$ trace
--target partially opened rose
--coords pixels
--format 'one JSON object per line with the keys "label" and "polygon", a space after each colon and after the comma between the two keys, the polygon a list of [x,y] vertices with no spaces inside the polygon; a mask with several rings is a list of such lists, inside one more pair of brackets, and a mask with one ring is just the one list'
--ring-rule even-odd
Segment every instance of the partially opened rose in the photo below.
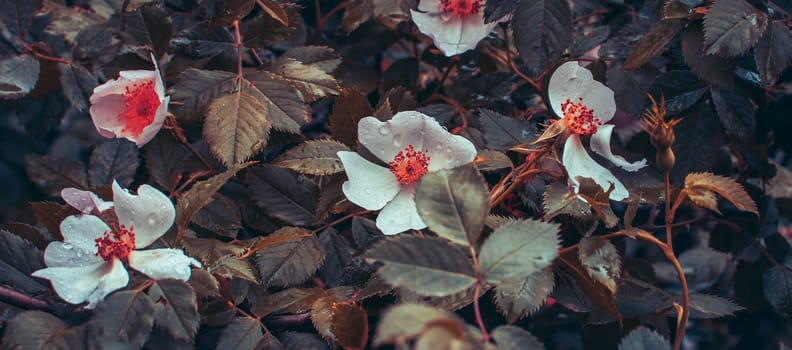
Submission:
{"label": "partially opened rose", "polygon": [[562,126],[571,132],[564,145],[562,162],[569,176],[569,181],[577,193],[579,186],[578,177],[590,178],[604,190],[608,190],[612,183],[614,187],[609,199],[622,200],[629,198],[629,193],[625,186],[610,171],[599,164],[589,156],[581,141],[581,136],[591,135],[590,141],[591,149],[614,164],[628,171],[637,171],[646,165],[646,159],[630,163],[620,156],[612,153],[610,142],[614,125],[605,123],[611,120],[616,111],[616,106],[613,91],[601,83],[593,79],[591,72],[576,62],[568,62],[561,65],[552,75],[548,87],[549,103],[555,114],[561,117]]}
{"label": "partially opened rose", "polygon": [[139,186],[138,195],[132,195],[113,182],[113,206],[119,223],[109,225],[97,216],[87,214],[70,216],[63,220],[60,227],[64,242],[50,242],[44,253],[46,268],[33,272],[33,276],[48,279],[59,296],[69,303],[77,304],[88,301],[87,307],[92,308],[108,294],[127,285],[130,279],[125,264],[156,280],[169,278],[188,280],[191,274],[190,265],[201,266],[198,261],[185,255],[181,249],[161,249],[137,250],[148,246],[164,234],[174,222],[175,208],[169,199],[162,193],[148,185]]}
{"label": "partially opened rose", "polygon": [[416,208],[414,197],[417,182],[427,173],[445,169],[451,169],[472,162],[476,155],[476,149],[470,141],[461,136],[451,134],[433,118],[416,111],[405,111],[396,114],[390,121],[382,122],[373,117],[363,118],[358,125],[358,141],[374,155],[387,164],[386,168],[365,159],[355,152],[341,151],[337,153],[342,162],[349,180],[343,184],[342,190],[350,201],[368,210],[381,210],[375,224],[385,234],[395,234],[411,229],[421,229],[426,227]]}
{"label": "partially opened rose", "polygon": [[431,38],[436,46],[448,56],[459,54],[476,47],[478,43],[490,33],[500,20],[487,24],[484,19],[483,13],[485,1],[481,0],[421,0],[417,10],[411,10],[411,18],[421,32]]}
{"label": "partially opened rose", "polygon": [[89,112],[97,131],[103,136],[109,138],[125,138],[135,143],[139,148],[151,140],[161,128],[166,118],[169,97],[165,96],[164,86],[157,63],[156,58],[152,55],[155,70],[138,70],[120,71],[118,79],[110,80],[95,88],[90,98],[91,105]]}

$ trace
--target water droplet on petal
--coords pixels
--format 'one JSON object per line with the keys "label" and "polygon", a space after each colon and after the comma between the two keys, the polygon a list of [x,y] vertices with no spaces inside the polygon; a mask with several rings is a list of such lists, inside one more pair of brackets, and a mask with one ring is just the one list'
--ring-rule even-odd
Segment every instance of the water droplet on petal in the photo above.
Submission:
{"label": "water droplet on petal", "polygon": [[64,249],[69,250],[73,249],[75,247],[72,244],[68,243],[64,243],[62,246]]}
{"label": "water droplet on petal", "polygon": [[80,195],[80,191],[76,190],[73,190],[72,193],[73,196],[78,196]]}
{"label": "water droplet on petal", "polygon": [[364,192],[368,195],[372,194],[372,190],[367,188],[367,189],[364,190]]}
{"label": "water droplet on petal", "polygon": [[441,150],[443,146],[440,144],[438,144],[435,146],[436,150]]}
{"label": "water droplet on petal", "polygon": [[379,132],[381,135],[385,135],[389,134],[390,130],[389,132],[388,128],[383,126],[379,128]]}
{"label": "water droplet on petal", "polygon": [[150,213],[147,218],[148,222],[150,225],[154,225],[157,223],[158,219],[157,215],[154,213]]}
{"label": "water droplet on petal", "polygon": [[402,141],[403,139],[401,135],[394,135],[393,144],[396,147],[401,147]]}

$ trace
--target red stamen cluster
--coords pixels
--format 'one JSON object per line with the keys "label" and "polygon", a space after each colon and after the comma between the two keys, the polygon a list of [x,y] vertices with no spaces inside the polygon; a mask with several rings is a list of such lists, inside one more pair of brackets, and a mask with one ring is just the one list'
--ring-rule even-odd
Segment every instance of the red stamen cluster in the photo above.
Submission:
{"label": "red stamen cluster", "polygon": [[128,133],[135,137],[139,137],[145,127],[151,124],[154,120],[157,110],[161,103],[160,99],[154,88],[154,80],[145,82],[139,83],[126,87],[124,95],[125,108],[119,116],[119,121],[125,125],[121,132]]}
{"label": "red stamen cluster", "polygon": [[567,126],[577,134],[586,135],[591,135],[597,132],[598,126],[603,125],[600,119],[594,117],[593,109],[587,108],[585,104],[582,103],[582,98],[578,98],[579,102],[573,102],[569,99],[560,105],[564,115],[563,118]]}
{"label": "red stamen cluster", "polygon": [[459,17],[464,17],[476,14],[481,10],[482,6],[482,0],[441,0],[442,11],[446,13],[450,13],[455,15]]}
{"label": "red stamen cluster", "polygon": [[115,257],[126,262],[131,252],[135,247],[135,235],[133,227],[126,228],[124,225],[111,224],[111,230],[105,232],[103,237],[96,238],[95,240],[98,250],[96,255],[102,257],[105,261],[109,261]]}
{"label": "red stamen cluster", "polygon": [[392,161],[388,163],[389,169],[396,177],[401,184],[409,184],[417,182],[422,176],[428,172],[429,161],[428,150],[420,151],[416,151],[412,145],[408,145],[406,148],[398,152]]}

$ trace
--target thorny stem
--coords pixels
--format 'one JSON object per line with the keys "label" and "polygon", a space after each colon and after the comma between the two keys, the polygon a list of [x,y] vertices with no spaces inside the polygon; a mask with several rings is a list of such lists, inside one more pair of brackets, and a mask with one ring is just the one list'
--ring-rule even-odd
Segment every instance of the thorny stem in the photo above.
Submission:
{"label": "thorny stem", "polygon": [[493,208],[500,204],[508,195],[519,187],[528,176],[531,176],[545,171],[542,169],[534,169],[533,166],[544,156],[544,152],[534,154],[529,160],[516,168],[506,176],[497,184],[493,188],[490,192],[490,208]]}
{"label": "thorny stem", "polygon": [[346,1],[338,5],[331,10],[323,16],[321,16],[320,8],[318,6],[318,0],[317,3],[316,14],[317,22],[316,27],[312,39],[314,39],[319,36],[319,35],[329,19],[336,14],[347,7],[354,3],[351,1]]}
{"label": "thorny stem", "polygon": [[486,281],[480,276],[480,268],[474,244],[474,242],[468,242],[468,246],[470,251],[473,266],[477,276],[476,281],[476,286],[474,291],[473,302],[474,312],[477,324],[482,335],[482,341],[485,345],[489,342],[490,336],[484,324],[480,309],[479,299],[481,298],[482,286]]}
{"label": "thorny stem", "polygon": [[355,212],[346,215],[338,219],[326,224],[319,228],[312,231],[313,234],[318,233],[328,228],[332,227],[341,223],[353,217],[363,215],[370,212],[370,210],[363,210]]}
{"label": "thorny stem", "polygon": [[[678,319],[676,332],[673,350],[679,350],[686,331],[686,325],[690,312],[688,287],[685,274],[682,267],[673,250],[673,221],[676,212],[686,196],[685,190],[680,191],[672,207],[671,202],[670,179],[670,174],[667,170],[664,172],[665,192],[665,223],[666,243],[661,242],[654,237],[643,233],[638,232],[638,237],[644,239],[651,241],[660,247],[663,251],[668,260],[672,263],[679,277],[682,290],[682,312]],[[645,236],[652,237],[650,239]]]}
{"label": "thorny stem", "polygon": [[47,309],[51,306],[47,302],[27,295],[5,287],[0,286],[0,299],[4,302],[22,307],[26,309],[30,309],[43,310]]}
{"label": "thorny stem", "polygon": [[541,86],[536,82],[521,72],[516,66],[511,57],[510,38],[509,40],[508,30],[506,27],[502,27],[504,35],[505,48],[506,54],[506,62],[510,69],[517,75],[524,80],[538,91],[541,91]]}
{"label": "thorny stem", "polygon": [[244,47],[241,41],[241,35],[240,31],[239,20],[235,20],[233,23],[235,34],[235,46],[237,50],[237,94],[241,94],[241,91],[243,78],[242,67],[243,69],[242,58],[242,52]]}
{"label": "thorny stem", "polygon": [[183,145],[187,147],[189,151],[195,155],[204,166],[208,170],[213,170],[212,166],[194,147],[191,143],[187,140],[182,128],[178,124],[175,119],[172,115],[168,115],[165,127],[171,130],[176,137]]}

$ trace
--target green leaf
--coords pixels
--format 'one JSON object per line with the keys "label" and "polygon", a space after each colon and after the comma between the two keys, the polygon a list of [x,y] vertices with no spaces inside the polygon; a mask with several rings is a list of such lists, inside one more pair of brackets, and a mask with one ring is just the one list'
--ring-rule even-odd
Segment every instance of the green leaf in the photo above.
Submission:
{"label": "green leaf", "polygon": [[23,293],[30,294],[35,294],[47,292],[48,288],[29,275],[36,270],[45,268],[42,256],[42,252],[32,244],[16,235],[4,230],[0,230],[0,284],[12,286],[17,290]]}
{"label": "green leaf", "polygon": [[340,87],[333,76],[323,70],[321,65],[315,64],[307,64],[299,61],[293,58],[285,57],[280,57],[270,64],[269,69],[273,74],[277,75],[291,84],[301,92],[306,102],[313,102],[322,97],[329,95],[337,95],[340,91]]}
{"label": "green leaf", "polygon": [[88,178],[93,188],[112,184],[114,179],[123,187],[128,187],[132,182],[139,165],[139,153],[135,144],[124,139],[113,139],[104,142],[92,151],[88,167]]}
{"label": "green leaf", "polygon": [[350,147],[355,147],[357,140],[357,124],[364,117],[373,115],[374,112],[365,95],[355,90],[349,89],[343,89],[336,98],[329,119],[330,128],[333,138],[342,142]]}
{"label": "green leaf", "polygon": [[332,297],[326,291],[319,288],[288,288],[272,294],[252,305],[251,312],[258,317],[264,317],[274,313],[302,313],[312,309],[314,304],[320,299],[327,297]]}
{"label": "green leaf", "polygon": [[61,189],[68,187],[73,187],[83,189],[88,188],[88,183],[85,168],[81,162],[74,160],[70,160],[58,158],[48,155],[39,155],[29,154],[25,156],[26,164],[26,172],[31,181],[46,193],[52,196],[59,196]]}
{"label": "green leaf", "polygon": [[687,195],[692,201],[698,205],[720,213],[713,193],[716,193],[733,204],[737,209],[748,212],[754,213],[758,218],[759,214],[757,206],[753,199],[745,190],[742,185],[730,178],[706,172],[704,173],[693,173],[688,175],[685,179],[685,187]]}
{"label": "green leaf", "polygon": [[369,330],[366,310],[352,303],[337,303],[332,305],[332,332],[335,336],[335,341],[345,349],[364,349],[368,339]]}
{"label": "green leaf", "polygon": [[506,317],[508,322],[512,323],[536,311],[545,304],[546,299],[553,291],[555,282],[552,269],[548,267],[541,270],[520,281],[509,283],[503,283],[496,286],[494,297],[495,303],[500,313]]}
{"label": "green leaf", "polygon": [[534,336],[529,332],[519,327],[511,325],[502,325],[493,330],[491,334],[497,345],[499,350],[529,350],[544,349],[544,345]]}
{"label": "green leaf", "polygon": [[312,175],[329,175],[341,172],[344,170],[341,162],[336,153],[339,151],[347,151],[350,149],[345,145],[336,141],[328,139],[323,139],[319,140],[311,140],[290,149],[273,161],[272,164],[278,166],[290,169],[300,173]]}
{"label": "green leaf", "polygon": [[616,294],[618,283],[617,279],[621,276],[621,259],[614,245],[608,240],[595,237],[583,237],[578,244],[579,257],[581,264],[586,270],[590,277],[608,288],[612,294]]}
{"label": "green leaf", "polygon": [[[18,99],[26,95],[32,91],[39,79],[40,71],[40,65],[38,60],[32,55],[26,55],[18,56],[14,55],[0,60],[0,99],[6,100],[13,99]],[[10,12],[10,10],[6,10],[2,12]]]}
{"label": "green leaf", "polygon": [[482,150],[478,152],[474,162],[477,168],[481,171],[486,172],[495,171],[503,169],[513,169],[514,166],[510,158],[504,153],[492,150]]}
{"label": "green leaf", "polygon": [[664,49],[684,26],[685,21],[681,20],[661,20],[653,25],[651,29],[635,44],[624,63],[624,70],[633,70],[639,68],[653,58],[663,53]]}
{"label": "green leaf", "polygon": [[473,269],[468,259],[458,248],[438,239],[406,235],[401,235],[381,240],[363,255],[368,262],[381,262],[385,264],[378,269],[378,274],[389,284],[395,287],[403,287],[415,293],[426,296],[446,296],[465,290],[474,284],[476,280]]}
{"label": "green leaf", "polygon": [[424,175],[417,186],[415,197],[417,210],[428,227],[439,236],[462,245],[476,244],[489,210],[489,192],[481,176],[472,164],[470,164],[447,170],[442,170]]}
{"label": "green leaf", "polygon": [[183,246],[189,255],[201,261],[207,268],[217,263],[218,261],[227,256],[237,256],[242,254],[245,250],[243,246],[238,245],[225,242],[215,239],[184,237],[183,242]]}
{"label": "green leaf", "polygon": [[531,122],[527,120],[505,116],[499,113],[485,109],[479,109],[479,113],[482,126],[482,132],[488,148],[496,150],[507,150],[512,147],[522,144],[530,143],[536,140],[538,132]]}
{"label": "green leaf", "polygon": [[249,171],[246,179],[251,192],[251,197],[262,210],[267,215],[295,225],[310,225],[314,223],[315,219],[316,206],[319,192],[318,187],[310,179],[289,170],[271,166],[255,167]]}
{"label": "green leaf", "polygon": [[667,350],[671,348],[671,344],[664,338],[656,332],[645,327],[641,326],[632,330],[628,335],[624,337],[619,345],[619,350],[631,350],[635,349],[652,350]]}
{"label": "green leaf", "polygon": [[198,329],[200,318],[197,308],[197,301],[195,293],[189,284],[180,280],[170,279],[156,281],[153,286],[149,289],[148,294],[154,302],[155,312],[154,324],[159,328],[163,329],[166,333],[175,339],[182,340],[192,344]]}
{"label": "green leaf", "polygon": [[81,111],[88,111],[89,99],[93,90],[97,84],[96,77],[90,72],[82,66],[73,63],[71,64],[60,64],[61,68],[60,83],[63,89],[63,93],[66,98],[73,107]]}
{"label": "green leaf", "polygon": [[127,45],[140,50],[153,51],[156,57],[161,57],[166,51],[171,38],[173,27],[171,19],[166,10],[162,6],[152,5],[140,7],[130,12],[125,11],[121,13],[120,19],[121,27],[120,33]]}
{"label": "green leaf", "polygon": [[226,166],[240,163],[261,151],[266,144],[269,134],[271,123],[268,119],[265,109],[265,105],[254,97],[240,92],[236,94],[225,95],[216,99],[210,104],[204,120],[203,135],[213,155]]}
{"label": "green leaf", "polygon": [[199,298],[210,297],[215,297],[220,295],[219,282],[211,273],[203,269],[193,268],[188,282]]}
{"label": "green leaf", "polygon": [[175,84],[172,88],[173,92],[171,96],[172,104],[174,113],[182,119],[191,122],[196,122],[201,120],[210,104],[216,99],[223,95],[231,93],[237,88],[237,75],[229,72],[221,71],[210,71],[190,68],[186,70],[179,75]]}
{"label": "green leaf", "polygon": [[196,213],[212,201],[214,195],[229,179],[235,176],[238,171],[248,166],[250,164],[237,164],[229,168],[224,172],[202,181],[197,182],[187,191],[182,193],[178,198],[176,205],[176,224],[180,227],[186,227]]}
{"label": "green leaf", "polygon": [[781,21],[771,21],[770,27],[759,41],[755,47],[755,60],[759,74],[761,78],[761,83],[765,86],[774,85],[786,69],[792,62],[792,33],[788,27]]}
{"label": "green leaf", "polygon": [[236,317],[220,334],[216,349],[253,350],[263,337],[260,323],[256,319],[252,319],[244,317]]}
{"label": "green leaf", "polygon": [[309,231],[294,227],[283,227],[263,240],[269,240],[273,243],[263,245],[256,253],[256,265],[262,278],[262,284],[269,286],[273,285],[280,286],[288,286],[300,284],[310,278],[322,264],[326,255],[325,249],[319,240]]}
{"label": "green leaf", "polygon": [[372,345],[376,347],[381,345],[395,342],[399,340],[417,335],[430,323],[448,322],[454,324],[463,325],[462,321],[455,315],[444,310],[420,304],[406,303],[392,307],[385,312],[376,329]]}
{"label": "green leaf", "polygon": [[245,70],[245,76],[248,80],[243,83],[243,90],[263,103],[266,107],[267,118],[272,122],[272,129],[296,134],[300,134],[300,127],[308,122],[311,115],[311,110],[300,92],[286,80],[278,76],[265,71],[251,70]]}
{"label": "green leaf", "polygon": [[704,43],[707,54],[731,57],[737,56],[751,48],[759,40],[768,24],[768,16],[744,0],[717,0],[708,10],[704,18]]}
{"label": "green leaf", "polygon": [[757,123],[755,117],[755,107],[750,97],[745,93],[738,90],[730,91],[712,87],[711,92],[712,101],[718,116],[722,123],[727,134],[733,135],[742,140],[748,140],[754,133]]}
{"label": "green leaf", "polygon": [[552,0],[536,0],[534,1],[521,1],[513,15],[511,23],[513,28],[515,46],[528,67],[533,73],[537,74],[547,69],[556,61],[560,59],[565,50],[572,41],[572,13],[568,2]]}
{"label": "green leaf", "polygon": [[702,294],[690,294],[690,309],[691,307],[690,317],[694,319],[705,319],[720,318],[726,316],[730,316],[739,311],[746,310],[741,306],[735,304],[727,299],[712,295]]}
{"label": "green leaf", "polygon": [[228,278],[241,278],[258,284],[257,278],[252,265],[246,260],[242,260],[234,256],[226,256],[221,258],[214,264],[207,268],[213,273]]}
{"label": "green leaf", "polygon": [[706,81],[727,89],[733,88],[734,84],[734,72],[737,65],[735,60],[715,55],[706,54],[704,48],[704,37],[701,24],[692,21],[683,31],[681,43],[682,51],[685,61],[690,67],[692,72],[698,77]]}
{"label": "green leaf", "polygon": [[479,258],[482,273],[490,283],[500,283],[525,279],[531,275],[551,265],[552,261],[556,258],[559,247],[558,231],[559,225],[533,220],[515,220],[502,225],[491,234],[481,247]]}
{"label": "green leaf", "polygon": [[155,182],[165,189],[174,189],[179,180],[191,155],[189,151],[169,132],[160,132],[153,140],[144,146],[145,157],[145,167]]}
{"label": "green leaf", "polygon": [[330,350],[330,348],[326,342],[316,334],[311,333],[295,332],[287,331],[280,334],[282,344],[284,349],[299,349],[322,350]]}
{"label": "green leaf", "polygon": [[551,183],[547,186],[543,195],[543,203],[544,211],[543,220],[548,221],[559,215],[568,215],[583,221],[589,221],[592,217],[591,206],[577,197],[577,195],[569,190],[564,182],[555,181]]}
{"label": "green leaf", "polygon": [[225,196],[218,194],[215,199],[195,214],[192,220],[192,222],[221,236],[227,237],[235,239],[237,235],[237,231],[241,228],[241,214],[239,208],[232,200]]}
{"label": "green leaf", "polygon": [[282,21],[269,15],[260,15],[250,21],[242,21],[244,30],[243,35],[243,42],[245,47],[256,48],[265,48],[271,46],[277,42],[286,39],[301,27],[305,26],[300,15],[300,10],[302,6],[289,2],[279,2],[278,4],[285,11],[288,25],[284,25]]}
{"label": "green leaf", "polygon": [[279,57],[284,58],[291,58],[299,61],[304,64],[308,64],[314,66],[327,73],[332,73],[341,63],[341,58],[332,48],[325,46],[300,46],[288,49],[284,54]]}
{"label": "green leaf", "polygon": [[27,311],[18,315],[5,324],[2,345],[2,349],[39,349],[43,350],[48,349],[74,349],[85,348],[85,344],[79,331],[75,329],[71,329],[67,324],[60,319],[48,313],[40,311]]}
{"label": "green leaf", "polygon": [[98,304],[95,314],[89,322],[87,331],[89,336],[97,345],[107,341],[119,340],[126,343],[130,343],[140,347],[147,341],[151,333],[154,322],[155,306],[152,300],[147,294],[134,291],[123,291],[114,293]]}

